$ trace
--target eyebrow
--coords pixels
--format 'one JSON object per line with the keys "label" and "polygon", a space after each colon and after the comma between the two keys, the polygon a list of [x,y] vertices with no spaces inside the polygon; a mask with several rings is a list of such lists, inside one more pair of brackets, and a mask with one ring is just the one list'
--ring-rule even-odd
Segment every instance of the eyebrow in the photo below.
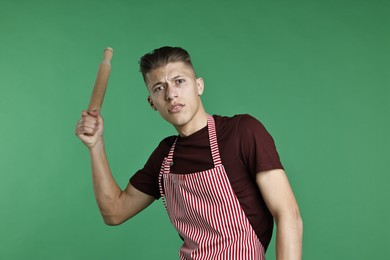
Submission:
{"label": "eyebrow", "polygon": [[[163,84],[165,83],[160,81],[156,83],[151,86],[152,89],[157,86],[161,84]],[[184,77],[180,74],[176,76],[168,80],[175,80],[179,78]]]}
{"label": "eyebrow", "polygon": [[179,74],[179,75],[176,76],[171,79],[173,80],[183,77],[183,76]]}

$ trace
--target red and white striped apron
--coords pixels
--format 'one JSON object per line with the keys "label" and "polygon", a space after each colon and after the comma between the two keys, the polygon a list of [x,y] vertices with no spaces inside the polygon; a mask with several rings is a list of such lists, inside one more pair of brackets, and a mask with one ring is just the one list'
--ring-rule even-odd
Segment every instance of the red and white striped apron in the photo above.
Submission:
{"label": "red and white striped apron", "polygon": [[176,139],[162,165],[159,176],[159,184],[162,200],[172,223],[184,241],[179,253],[180,259],[203,259],[246,260],[252,259],[261,260],[265,259],[263,247],[245,214],[231,186],[221,161],[218,147],[214,119],[208,115],[208,126],[211,151],[214,164],[214,168],[205,171],[186,174],[174,174],[169,172],[172,164]]}

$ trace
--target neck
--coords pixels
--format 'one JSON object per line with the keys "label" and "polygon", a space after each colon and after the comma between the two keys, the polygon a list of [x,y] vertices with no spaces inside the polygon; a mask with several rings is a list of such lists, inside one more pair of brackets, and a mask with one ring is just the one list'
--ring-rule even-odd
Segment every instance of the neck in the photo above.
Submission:
{"label": "neck", "polygon": [[206,126],[207,126],[207,113],[203,110],[196,115],[194,117],[190,122],[185,125],[175,127],[180,136],[184,137],[189,136],[198,131]]}

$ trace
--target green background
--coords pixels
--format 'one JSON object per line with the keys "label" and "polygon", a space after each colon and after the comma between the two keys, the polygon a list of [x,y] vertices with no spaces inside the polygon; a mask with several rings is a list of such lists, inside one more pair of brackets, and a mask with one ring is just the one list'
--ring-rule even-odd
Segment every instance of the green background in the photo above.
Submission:
{"label": "green background", "polygon": [[[303,259],[390,259],[389,149],[390,66],[390,5],[388,1],[300,1],[127,1],[123,0],[99,1],[32,1],[0,0],[0,259],[176,259],[180,241],[159,201],[122,226],[110,227],[103,224],[93,196],[88,151],[74,135],[74,127],[82,110],[87,107],[97,69],[105,46],[114,47],[113,66],[104,106],[106,148],[113,173],[120,186],[124,189],[130,176],[143,165],[151,152],[162,138],[175,132],[146,102],[147,93],[138,70],[138,60],[143,54],[163,45],[181,46],[190,51],[197,73],[205,79],[204,105],[209,113],[227,115],[248,113],[258,118],[272,134],[299,204],[304,222]],[[267,254],[268,259],[275,259],[274,237]]]}

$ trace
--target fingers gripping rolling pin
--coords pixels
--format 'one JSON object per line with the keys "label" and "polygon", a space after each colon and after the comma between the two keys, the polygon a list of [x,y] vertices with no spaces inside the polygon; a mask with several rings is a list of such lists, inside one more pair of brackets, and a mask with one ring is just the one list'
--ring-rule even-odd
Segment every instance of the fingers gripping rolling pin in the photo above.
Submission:
{"label": "fingers gripping rolling pin", "polygon": [[88,110],[88,114],[97,117],[100,113],[107,85],[111,70],[111,61],[113,53],[113,49],[109,47],[104,50],[104,57],[99,67],[96,78],[94,86],[89,105]]}

